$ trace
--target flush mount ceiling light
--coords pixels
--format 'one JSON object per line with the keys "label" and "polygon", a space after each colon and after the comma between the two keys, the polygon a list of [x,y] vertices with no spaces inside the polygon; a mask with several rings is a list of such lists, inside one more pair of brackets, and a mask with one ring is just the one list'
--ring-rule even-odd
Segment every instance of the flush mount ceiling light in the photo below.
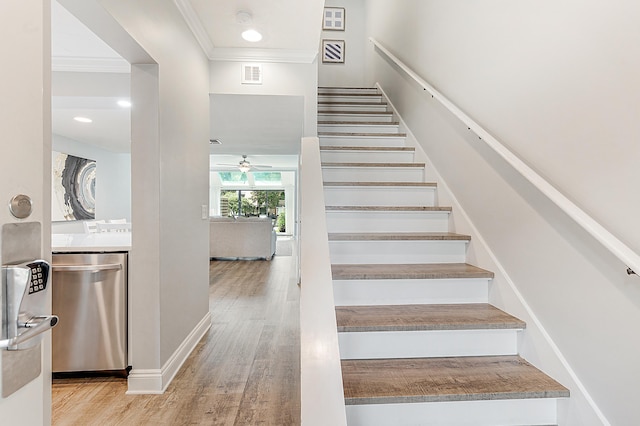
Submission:
{"label": "flush mount ceiling light", "polygon": [[257,42],[261,40],[262,40],[262,34],[257,31],[253,29],[250,29],[243,32],[242,33],[242,38],[247,41],[252,42]]}
{"label": "flush mount ceiling light", "polygon": [[76,116],[75,118],[74,116],[74,120],[82,123],[92,123],[92,119],[85,117],[80,116]]}
{"label": "flush mount ceiling light", "polygon": [[242,32],[242,38],[247,41],[252,42],[259,42],[262,38],[262,34],[256,30],[252,28],[250,28],[252,24],[252,14],[247,11],[238,11],[236,14],[236,23],[242,25],[246,30]]}

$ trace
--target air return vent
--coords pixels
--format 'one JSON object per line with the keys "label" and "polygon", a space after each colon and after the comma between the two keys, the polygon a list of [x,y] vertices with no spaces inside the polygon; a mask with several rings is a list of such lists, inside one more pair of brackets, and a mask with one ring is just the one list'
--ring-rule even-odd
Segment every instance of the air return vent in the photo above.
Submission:
{"label": "air return vent", "polygon": [[242,64],[242,84],[262,84],[262,64]]}

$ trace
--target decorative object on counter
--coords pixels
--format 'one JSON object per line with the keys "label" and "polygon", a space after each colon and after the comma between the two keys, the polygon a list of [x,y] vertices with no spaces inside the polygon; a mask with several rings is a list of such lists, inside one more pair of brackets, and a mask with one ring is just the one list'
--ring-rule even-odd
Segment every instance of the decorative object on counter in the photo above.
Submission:
{"label": "decorative object on counter", "polygon": [[345,31],[345,8],[325,7],[324,10],[323,26],[323,30]]}
{"label": "decorative object on counter", "polygon": [[116,232],[131,232],[131,223],[124,219],[114,219],[110,220],[103,220],[85,221],[83,222],[85,233],[93,233]]}
{"label": "decorative object on counter", "polygon": [[322,60],[323,63],[344,63],[345,40],[326,40],[326,39],[322,41],[322,49],[323,53]]}
{"label": "decorative object on counter", "polygon": [[88,220],[95,219],[95,195],[96,161],[58,152],[52,152],[52,183],[53,187],[52,212],[52,221]]}

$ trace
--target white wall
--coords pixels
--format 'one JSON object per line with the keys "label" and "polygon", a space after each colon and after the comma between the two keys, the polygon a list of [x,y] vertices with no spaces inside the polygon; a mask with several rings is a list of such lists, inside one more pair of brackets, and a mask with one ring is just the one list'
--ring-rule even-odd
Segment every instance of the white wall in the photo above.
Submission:
{"label": "white wall", "polygon": [[[131,219],[131,155],[127,153],[116,153],[108,151],[58,135],[53,135],[53,151],[64,153],[95,160],[97,165],[96,190],[96,219],[113,219],[126,218],[129,222]],[[66,222],[52,222],[52,233],[81,233],[85,231],[82,221],[70,221]]]}
{"label": "white wall", "polygon": [[[640,181],[640,168],[634,167],[640,148],[634,138],[638,134],[637,121],[630,118],[637,109],[639,58],[628,53],[636,50],[640,35],[635,29],[635,20],[640,14],[640,5],[629,2],[513,2],[469,3],[407,0],[395,2],[368,0],[368,32],[459,106],[592,216],[633,248],[640,249],[640,201],[634,195],[634,184]],[[625,274],[625,266],[515,172],[447,112],[371,49],[368,67],[372,83],[378,80],[473,223],[469,224],[454,210],[457,232],[475,232],[469,254],[471,261],[497,271],[490,295],[491,301],[528,321],[521,345],[522,354],[571,388],[572,397],[561,405],[561,424],[633,424],[640,416],[635,379],[640,376],[640,341],[629,335],[630,325],[640,323],[640,281]]]}
{"label": "white wall", "polygon": [[322,63],[322,55],[318,61],[318,86],[369,87],[365,79],[365,53],[368,42],[365,36],[365,0],[327,0],[324,7],[345,7],[345,31],[322,30],[321,39],[340,40],[345,40],[345,63]]}
{"label": "white wall", "polygon": [[[144,106],[144,111],[132,111],[132,145],[133,249],[133,260],[145,258],[150,262],[133,263],[131,269],[135,282],[131,285],[154,286],[150,293],[160,303],[157,307],[144,302],[142,293],[137,293],[140,311],[135,313],[138,317],[150,308],[151,319],[141,319],[152,333],[160,335],[148,342],[143,329],[134,334],[141,340],[134,340],[134,369],[165,368],[190,334],[208,314],[208,291],[209,273],[208,250],[208,217],[202,218],[202,206],[208,206],[209,159],[208,126],[208,61],[183,19],[174,2],[170,0],[144,0],[133,3],[123,0],[109,0],[102,3],[121,25],[156,61],[157,65],[132,66],[132,104]],[[148,282],[144,275],[157,277],[158,282]]]}
{"label": "white wall", "polygon": [[[0,69],[0,124],[3,140],[0,146],[0,225],[28,221],[42,222],[42,258],[50,260],[51,238],[50,190],[51,180],[51,138],[50,129],[51,117],[50,100],[51,92],[50,69],[50,2],[45,0],[29,0],[16,2],[0,2],[0,44],[2,48],[3,64]],[[0,423],[5,424],[37,425],[50,423],[50,389],[51,385],[50,340],[48,336],[44,341],[42,373],[39,377],[7,398],[0,398]],[[25,220],[19,220],[10,215],[6,204],[16,194],[28,194],[33,200],[33,214]],[[2,365],[3,357],[0,357],[0,379]]]}
{"label": "white wall", "polygon": [[266,95],[291,95],[304,97],[304,121],[303,136],[315,136],[317,132],[317,62],[306,63],[263,62],[263,85],[241,84],[242,64],[249,61],[211,61],[210,72],[210,92],[217,94],[243,94]]}

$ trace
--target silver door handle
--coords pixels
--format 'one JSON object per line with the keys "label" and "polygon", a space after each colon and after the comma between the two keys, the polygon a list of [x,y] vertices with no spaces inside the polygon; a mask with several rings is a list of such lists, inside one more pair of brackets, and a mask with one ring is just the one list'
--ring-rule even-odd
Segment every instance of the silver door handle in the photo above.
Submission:
{"label": "silver door handle", "polygon": [[111,270],[118,270],[122,269],[122,264],[101,264],[99,265],[51,265],[54,271],[80,272],[85,272]]}
{"label": "silver door handle", "polygon": [[42,316],[32,317],[27,323],[23,324],[21,328],[25,330],[17,336],[9,339],[0,340],[0,349],[16,350],[20,349],[19,345],[53,328],[58,322],[58,317],[55,315]]}

